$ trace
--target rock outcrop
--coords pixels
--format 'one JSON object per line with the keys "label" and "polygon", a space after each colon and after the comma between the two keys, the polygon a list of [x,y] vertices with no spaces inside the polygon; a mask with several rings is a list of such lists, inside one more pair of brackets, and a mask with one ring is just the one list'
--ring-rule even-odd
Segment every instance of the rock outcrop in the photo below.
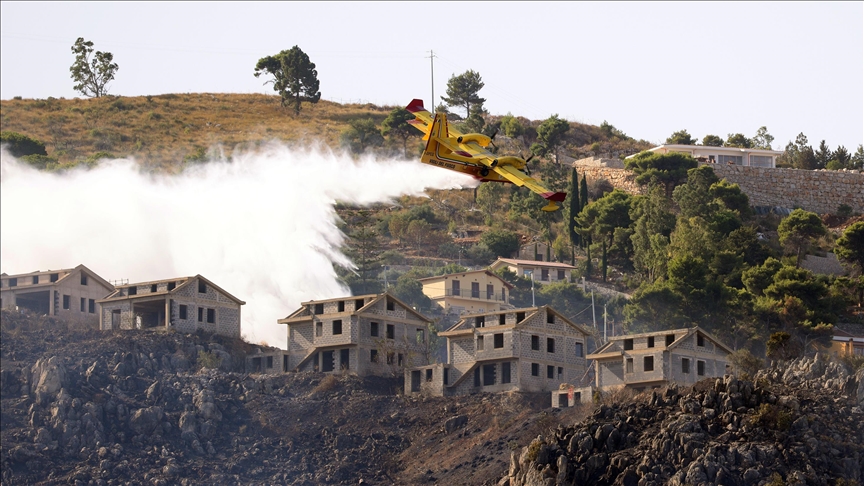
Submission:
{"label": "rock outcrop", "polygon": [[864,478],[864,419],[860,399],[864,386],[864,371],[852,376],[840,363],[821,357],[802,359],[761,371],[752,383],[731,378],[701,382],[689,389],[667,388],[642,395],[632,402],[598,407],[590,418],[577,425],[559,428],[548,437],[538,437],[518,453],[513,452],[508,473],[499,483],[520,486],[579,484],[652,485],[728,485],[789,484],[806,485],[860,484]]}

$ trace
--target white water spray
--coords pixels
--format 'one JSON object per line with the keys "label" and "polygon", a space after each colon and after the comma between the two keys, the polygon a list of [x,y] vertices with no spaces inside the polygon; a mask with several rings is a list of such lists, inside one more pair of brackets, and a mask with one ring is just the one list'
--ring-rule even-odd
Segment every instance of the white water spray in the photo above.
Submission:
{"label": "white water spray", "polygon": [[361,205],[389,201],[401,195],[422,195],[426,188],[448,189],[475,185],[471,178],[411,161],[364,158],[359,161],[324,150],[300,150],[273,143],[254,151],[234,154],[234,162],[214,161],[191,168],[176,176],[142,174],[133,160],[108,161],[93,170],[77,169],[64,174],[41,173],[19,162],[3,150],[0,160],[0,269],[9,274],[73,267],[82,263],[107,280],[124,279],[135,282],[201,274],[248,304],[242,307],[242,333],[247,339],[285,348],[286,328],[275,322],[298,308],[301,301],[348,296],[350,291],[338,282],[332,263],[353,266],[341,251],[345,236],[336,227],[335,201]]}

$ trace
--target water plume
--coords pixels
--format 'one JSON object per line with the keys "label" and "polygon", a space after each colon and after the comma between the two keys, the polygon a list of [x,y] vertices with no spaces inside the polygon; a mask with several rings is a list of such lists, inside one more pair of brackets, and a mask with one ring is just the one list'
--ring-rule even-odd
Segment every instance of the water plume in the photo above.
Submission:
{"label": "water plume", "polygon": [[134,160],[122,159],[105,162],[93,169],[76,169],[63,173],[42,173],[16,160],[4,150],[0,156],[0,267],[8,274],[73,267],[82,263],[107,280],[125,279],[135,282],[201,274],[242,300],[242,333],[248,340],[286,347],[285,327],[275,322],[297,308],[302,301],[347,296],[351,292],[338,280],[332,264],[353,266],[341,250],[346,238],[338,228],[335,202],[363,205],[389,201],[401,195],[422,195],[426,188],[448,189],[475,185],[469,177],[410,161],[367,157],[355,161],[348,156],[321,149],[298,149],[274,142],[257,149],[234,154],[232,162],[221,159],[189,168],[178,175],[144,174]]}

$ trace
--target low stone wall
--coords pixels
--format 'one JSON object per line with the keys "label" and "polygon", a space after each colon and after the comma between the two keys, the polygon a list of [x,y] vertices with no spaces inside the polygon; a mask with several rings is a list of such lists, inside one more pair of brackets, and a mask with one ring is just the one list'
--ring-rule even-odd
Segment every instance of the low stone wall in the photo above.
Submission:
{"label": "low stone wall", "polygon": [[[854,212],[864,213],[864,173],[848,171],[812,171],[793,169],[767,168],[729,165],[709,164],[720,178],[739,185],[744,193],[749,196],[751,206],[761,206],[795,208],[799,207],[805,210],[821,214],[835,213],[841,204],[849,205]],[[594,181],[601,178],[609,181],[614,187],[633,194],[644,194],[643,189],[635,183],[635,175],[628,170],[593,165],[583,165],[577,161],[574,166],[579,174],[585,174],[588,181]]]}

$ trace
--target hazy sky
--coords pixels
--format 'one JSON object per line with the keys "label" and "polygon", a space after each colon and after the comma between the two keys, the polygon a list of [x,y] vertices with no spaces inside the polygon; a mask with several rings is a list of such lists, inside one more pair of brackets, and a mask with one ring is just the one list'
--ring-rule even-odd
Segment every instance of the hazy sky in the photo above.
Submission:
{"label": "hazy sky", "polygon": [[852,152],[864,138],[864,8],[862,2],[750,2],[648,3],[480,2],[476,3],[312,2],[163,2],[69,2],[47,3],[2,1],[1,98],[75,97],[68,69],[74,59],[70,49],[77,36],[93,41],[96,49],[112,52],[120,67],[110,93],[130,96],[176,92],[273,93],[253,72],[257,59],[299,45],[317,65],[323,98],[339,102],[361,101],[390,105],[406,105],[414,97],[431,99],[430,50],[434,50],[434,90],[439,101],[450,76],[472,69],[480,73],[486,86],[480,92],[490,113],[544,119],[555,113],[569,120],[597,124],[606,120],[632,137],[661,142],[674,131],[686,128],[695,138],[741,132],[750,137],[764,124],[775,138],[774,148],[781,148],[803,131],[815,147],[824,138],[833,149],[842,143]]}

